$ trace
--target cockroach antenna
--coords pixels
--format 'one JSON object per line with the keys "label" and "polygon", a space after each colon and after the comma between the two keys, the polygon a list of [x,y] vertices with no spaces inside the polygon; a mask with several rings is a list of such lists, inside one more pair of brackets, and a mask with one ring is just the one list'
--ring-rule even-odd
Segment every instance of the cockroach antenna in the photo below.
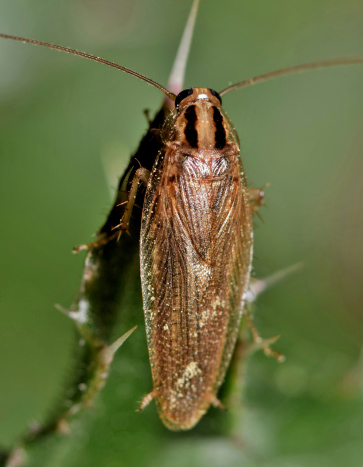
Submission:
{"label": "cockroach antenna", "polygon": [[[182,89],[187,61],[189,54],[193,33],[199,4],[199,0],[194,0],[182,38],[174,63],[172,69],[167,87],[173,91],[170,91],[155,81],[141,74],[126,67],[97,56],[73,49],[37,40],[6,34],[0,33],[0,38],[15,40],[20,42],[43,46],[48,48],[75,55],[107,65],[129,74],[144,81],[162,91],[171,101],[175,101],[176,96]],[[170,102],[168,102],[169,107],[172,107]]]}
{"label": "cockroach antenna", "polygon": [[0,33],[0,38],[15,40],[20,42],[32,44],[46,47],[52,49],[82,57],[97,62],[107,65],[129,74],[144,81],[160,90],[170,99],[174,101],[176,97],[174,93],[170,92],[164,87],[158,83],[151,79],[139,73],[121,65],[117,64],[113,62],[97,56],[66,47],[60,46],[53,44],[37,40],[30,39],[12,35]]}
{"label": "cockroach antenna", "polygon": [[342,66],[359,64],[363,64],[363,55],[351,56],[353,57],[339,58],[319,61],[280,69],[259,75],[234,84],[219,92],[220,97],[228,93],[228,92],[252,85],[282,76],[291,74],[300,73],[311,70],[338,66]]}

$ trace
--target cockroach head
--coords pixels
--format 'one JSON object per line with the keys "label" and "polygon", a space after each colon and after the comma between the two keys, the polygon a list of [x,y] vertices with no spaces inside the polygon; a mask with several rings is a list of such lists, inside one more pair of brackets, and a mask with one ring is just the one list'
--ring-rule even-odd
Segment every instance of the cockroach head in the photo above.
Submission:
{"label": "cockroach head", "polygon": [[221,106],[222,102],[220,95],[215,91],[211,89],[207,88],[190,88],[182,91],[176,96],[175,103],[175,107],[177,111],[181,111],[184,107],[201,100],[208,101],[213,105],[219,108]]}

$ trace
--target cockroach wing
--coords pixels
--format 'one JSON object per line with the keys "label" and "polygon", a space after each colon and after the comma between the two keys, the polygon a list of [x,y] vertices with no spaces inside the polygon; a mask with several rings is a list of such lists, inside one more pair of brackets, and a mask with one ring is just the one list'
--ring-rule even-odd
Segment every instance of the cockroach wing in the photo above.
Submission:
{"label": "cockroach wing", "polygon": [[161,419],[168,428],[175,430],[188,429],[195,425],[211,404],[216,401],[216,394],[223,380],[234,349],[243,308],[243,295],[249,283],[252,254],[252,229],[247,188],[237,144],[229,143],[224,150],[189,151],[176,143],[169,143],[157,159],[149,180],[144,203],[141,232],[141,272],[145,318],[149,351],[154,387],[154,395]]}

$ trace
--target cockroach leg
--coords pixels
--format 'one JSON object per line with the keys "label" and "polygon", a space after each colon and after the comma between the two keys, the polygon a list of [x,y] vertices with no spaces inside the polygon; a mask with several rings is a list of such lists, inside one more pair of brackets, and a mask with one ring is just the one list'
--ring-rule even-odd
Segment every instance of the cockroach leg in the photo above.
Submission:
{"label": "cockroach leg", "polygon": [[76,254],[81,251],[86,250],[88,250],[94,247],[98,247],[106,244],[110,241],[114,239],[118,236],[118,233],[115,233],[111,235],[105,235],[101,238],[94,242],[93,242],[86,244],[78,245],[74,247],[73,248],[72,252]]}
{"label": "cockroach leg", "polygon": [[140,167],[136,172],[131,184],[131,188],[129,192],[128,202],[127,202],[125,210],[122,218],[119,225],[114,227],[113,230],[120,228],[119,236],[123,231],[127,231],[130,223],[131,216],[140,182],[142,182],[146,187],[149,177],[150,173],[146,168]]}
{"label": "cockroach leg", "polygon": [[157,391],[155,390],[153,390],[144,397],[137,411],[141,411],[145,409],[145,408],[151,401],[157,397]]}
{"label": "cockroach leg", "polygon": [[[246,326],[241,327],[237,341],[231,364],[230,386],[228,398],[228,407],[235,407],[229,413],[235,426],[239,426],[238,421],[241,417],[242,405],[241,395],[244,387],[244,379],[246,367],[247,355],[252,353],[257,350],[262,349],[270,356],[274,356],[280,362],[284,360],[283,356],[269,347],[277,340],[279,336],[268,339],[262,339],[257,330],[254,324],[250,313],[245,304],[244,314],[247,323],[253,337],[254,342],[250,343],[248,339]],[[267,289],[291,274],[299,271],[302,267],[301,262],[282,270],[262,279],[252,279],[244,298],[247,305],[254,303],[259,295]]]}
{"label": "cockroach leg", "polygon": [[258,211],[260,207],[261,206],[265,205],[264,198],[265,194],[264,192],[265,188],[269,186],[270,184],[271,183],[266,183],[263,187],[259,188],[249,188],[248,192],[249,196],[250,203],[251,213],[254,214],[256,213],[261,219],[261,217]]}
{"label": "cockroach leg", "polygon": [[227,408],[215,395],[211,394],[210,401],[213,406],[214,407],[224,411],[225,411],[229,410]]}
{"label": "cockroach leg", "polygon": [[140,182],[147,186],[147,184],[150,173],[147,169],[141,167],[137,169],[133,179],[131,183],[131,188],[128,196],[128,200],[119,204],[120,205],[126,204],[124,212],[119,224],[113,227],[111,231],[116,231],[111,234],[103,234],[103,236],[94,242],[73,247],[73,253],[77,253],[83,250],[88,250],[91,248],[98,247],[106,244],[110,241],[116,238],[119,239],[123,231],[128,231],[129,225],[133,208],[135,204],[135,201]]}
{"label": "cockroach leg", "polygon": [[[242,326],[241,326],[231,364],[231,368],[228,385],[228,393],[226,401],[227,405],[230,409],[229,414],[231,426],[230,431],[231,435],[240,443],[241,441],[240,434],[240,422],[244,408],[242,401],[242,395],[244,387],[246,367],[246,363],[249,355],[258,350],[262,349],[266,355],[274,357],[280,362],[284,361],[284,356],[269,347],[281,336],[277,336],[267,339],[262,338],[253,322],[252,317],[245,304],[244,313],[244,318],[248,326]],[[253,339],[252,344],[249,340],[247,334],[247,327],[249,329]],[[258,293],[254,293],[253,303]],[[265,279],[263,282],[267,282]]]}
{"label": "cockroach leg", "polygon": [[284,355],[272,349],[269,347],[279,339],[280,335],[275,336],[271,338],[263,339],[260,335],[254,323],[251,315],[249,311],[245,308],[244,313],[245,318],[253,339],[253,343],[248,347],[248,352],[251,353],[257,350],[262,349],[266,356],[275,358],[279,362],[283,362],[285,359]]}

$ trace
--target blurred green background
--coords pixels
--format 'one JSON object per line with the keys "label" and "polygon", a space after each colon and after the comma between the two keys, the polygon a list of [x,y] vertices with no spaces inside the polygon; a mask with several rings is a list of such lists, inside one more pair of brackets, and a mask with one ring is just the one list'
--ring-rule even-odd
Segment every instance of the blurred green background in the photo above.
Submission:
{"label": "blurred green background", "polygon": [[[263,336],[282,335],[276,347],[288,357],[282,366],[257,353],[248,364],[241,448],[218,432],[228,414],[213,414],[205,418],[197,429],[185,434],[170,433],[162,426],[152,405],[141,414],[135,412],[139,400],[151,389],[137,265],[127,285],[128,322],[119,324],[118,335],[135,323],[141,326],[119,351],[108,382],[95,411],[83,417],[71,439],[48,443],[35,454],[31,466],[57,467],[130,466],[150,467],[185,466],[270,466],[287,467],[363,465],[363,362],[360,358],[363,332],[363,208],[363,65],[287,77],[232,93],[224,98],[224,106],[239,132],[243,159],[250,184],[259,187],[270,181],[262,214],[265,222],[256,221],[254,275],[260,278],[302,260],[306,268],[259,297],[255,320]],[[163,97],[158,91],[133,78],[94,63],[41,48],[0,40],[0,147],[1,211],[0,443],[8,447],[31,420],[44,420],[72,367],[74,325],[53,308],[56,302],[69,307],[78,289],[84,257],[71,255],[72,245],[87,242],[104,220],[118,178],[147,126],[142,109],[158,110]],[[363,4],[361,0],[277,0],[233,1],[201,0],[185,86],[206,86],[220,91],[231,83],[277,68],[322,59],[363,53]],[[2,0],[0,4],[0,32],[29,37],[87,51],[127,66],[165,84],[192,2],[172,0],[47,0]]]}

